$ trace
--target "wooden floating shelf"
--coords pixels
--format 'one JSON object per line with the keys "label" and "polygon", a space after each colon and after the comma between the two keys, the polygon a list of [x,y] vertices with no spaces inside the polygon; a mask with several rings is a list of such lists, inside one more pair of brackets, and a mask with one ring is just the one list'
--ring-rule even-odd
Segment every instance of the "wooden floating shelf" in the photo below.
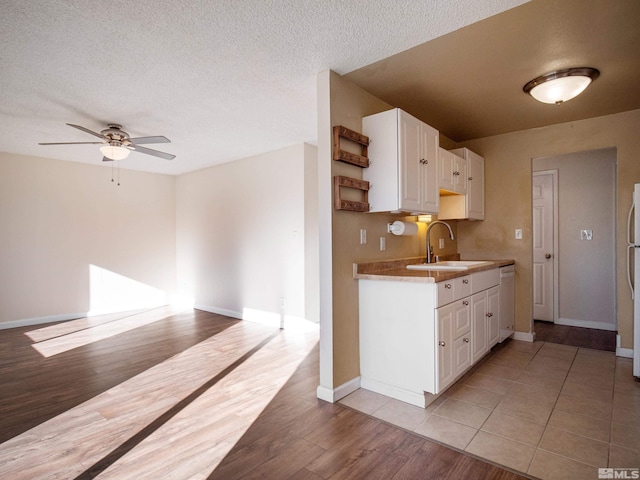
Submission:
{"label": "wooden floating shelf", "polygon": [[[370,209],[370,205],[368,202],[368,193],[370,186],[369,182],[353,178],[336,175],[334,178],[334,208],[337,210],[343,210],[361,212],[368,212]],[[341,188],[349,188],[359,190],[363,192],[363,202],[341,199]]]}
{"label": "wooden floating shelf", "polygon": [[[368,137],[359,133],[342,126],[333,126],[333,159],[339,161],[365,168],[369,167],[368,151],[369,139]],[[348,152],[340,148],[340,141],[341,137],[360,145],[361,149],[360,155]]]}

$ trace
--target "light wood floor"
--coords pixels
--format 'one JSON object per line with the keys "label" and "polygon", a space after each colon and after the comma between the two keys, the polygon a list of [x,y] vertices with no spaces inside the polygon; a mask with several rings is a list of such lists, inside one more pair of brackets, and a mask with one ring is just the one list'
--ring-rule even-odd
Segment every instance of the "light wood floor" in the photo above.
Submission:
{"label": "light wood floor", "polygon": [[234,479],[238,478],[295,479],[446,479],[475,478],[516,479],[520,476],[345,407],[317,400],[318,370],[317,331],[282,331],[199,311],[175,311],[165,308],[50,325],[0,331],[0,479],[71,479],[78,478],[147,479]]}

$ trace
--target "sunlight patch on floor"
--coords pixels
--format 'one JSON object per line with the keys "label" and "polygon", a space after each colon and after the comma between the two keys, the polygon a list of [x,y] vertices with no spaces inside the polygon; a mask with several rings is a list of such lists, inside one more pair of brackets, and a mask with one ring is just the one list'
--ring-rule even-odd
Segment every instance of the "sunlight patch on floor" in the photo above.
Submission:
{"label": "sunlight patch on floor", "polygon": [[146,311],[140,314],[132,315],[89,328],[76,331],[33,344],[33,346],[40,354],[47,358],[73,349],[91,344],[161,320],[178,312],[171,307],[164,307]]}
{"label": "sunlight patch on floor", "polygon": [[266,339],[276,334],[267,344],[221,379],[101,474],[99,478],[166,478],[167,472],[172,472],[171,478],[195,478],[214,469],[269,403],[318,341],[317,331],[306,332],[280,331],[246,322],[238,322],[225,330],[72,409],[4,443],[0,449],[0,478],[27,478],[31,480],[55,478],[74,478],[96,463]]}
{"label": "sunlight patch on floor", "polygon": [[99,315],[94,315],[58,323],[27,332],[24,334],[35,342],[40,342],[65,335],[104,324],[140,313],[149,309],[138,309],[136,310]]}

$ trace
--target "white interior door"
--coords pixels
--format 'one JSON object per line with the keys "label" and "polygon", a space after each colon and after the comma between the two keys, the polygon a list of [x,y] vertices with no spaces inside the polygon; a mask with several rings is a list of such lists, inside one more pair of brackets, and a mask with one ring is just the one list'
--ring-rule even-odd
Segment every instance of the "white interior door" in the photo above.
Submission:
{"label": "white interior door", "polygon": [[555,255],[554,246],[554,230],[555,172],[533,172],[532,200],[533,216],[533,315],[536,320],[554,321],[554,259]]}

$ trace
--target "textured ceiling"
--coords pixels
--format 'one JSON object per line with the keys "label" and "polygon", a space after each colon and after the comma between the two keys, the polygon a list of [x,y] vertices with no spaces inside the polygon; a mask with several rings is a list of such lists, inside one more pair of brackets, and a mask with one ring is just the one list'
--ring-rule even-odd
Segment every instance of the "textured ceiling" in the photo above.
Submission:
{"label": "textured ceiling", "polygon": [[178,174],[303,142],[316,143],[316,74],[329,68],[343,75],[526,2],[522,0],[358,0],[253,0],[233,1],[117,0],[106,2],[95,0],[4,0],[0,16],[0,151],[99,164],[102,158],[94,145],[64,146],[38,146],[38,142],[91,141],[95,138],[64,125],[71,122],[99,132],[108,123],[119,123],[133,136],[166,135],[173,143],[154,147],[177,155],[171,162],[133,152],[122,164],[123,168]]}

